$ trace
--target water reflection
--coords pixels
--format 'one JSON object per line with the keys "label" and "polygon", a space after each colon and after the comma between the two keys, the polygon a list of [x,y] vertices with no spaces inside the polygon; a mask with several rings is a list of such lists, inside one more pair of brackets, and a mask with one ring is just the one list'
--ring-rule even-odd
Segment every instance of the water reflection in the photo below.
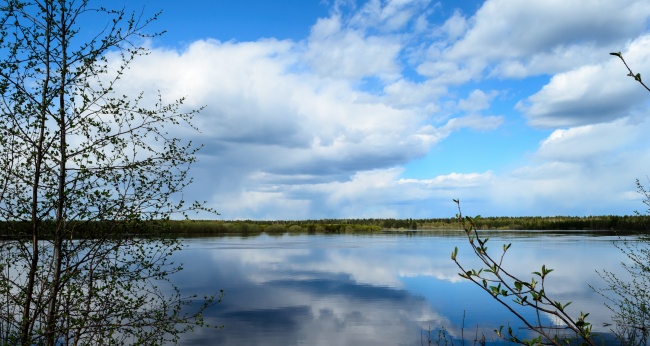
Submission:
{"label": "water reflection", "polygon": [[[222,344],[227,345],[421,345],[421,329],[444,327],[454,336],[473,340],[475,335],[485,334],[488,340],[494,339],[493,329],[501,325],[516,324],[509,313],[476,287],[460,278],[449,256],[454,246],[459,246],[459,262],[479,268],[460,232],[451,232],[444,235],[420,233],[413,235],[388,234],[377,236],[331,236],[311,235],[271,237],[265,235],[251,238],[237,237],[186,239],[187,248],[174,255],[176,261],[185,263],[185,270],[173,278],[183,291],[208,293],[224,289],[225,300],[206,314],[208,322],[225,325],[223,330],[199,330],[184,337],[183,344],[192,345]],[[604,307],[602,298],[589,288],[589,284],[597,286],[602,284],[594,269],[604,269],[617,272],[625,258],[611,243],[616,237],[578,234],[546,235],[507,232],[504,237],[491,237],[490,242],[495,249],[503,243],[514,243],[504,264],[514,273],[526,277],[543,264],[556,269],[549,278],[547,291],[558,301],[573,301],[574,315],[581,310],[591,312],[592,322],[597,326],[609,321],[609,311]]]}

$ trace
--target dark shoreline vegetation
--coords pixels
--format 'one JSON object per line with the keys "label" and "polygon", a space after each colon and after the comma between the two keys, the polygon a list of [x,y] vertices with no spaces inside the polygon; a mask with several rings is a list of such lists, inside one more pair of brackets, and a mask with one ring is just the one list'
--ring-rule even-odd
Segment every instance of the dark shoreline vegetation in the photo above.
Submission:
{"label": "dark shoreline vegetation", "polygon": [[[240,235],[252,236],[264,233],[271,235],[294,234],[370,234],[388,231],[406,232],[413,231],[437,231],[462,230],[462,224],[455,217],[447,218],[415,219],[331,219],[309,220],[182,220],[126,222],[128,223],[106,221],[78,221],[70,226],[72,238],[112,237],[107,232],[119,238],[125,234],[146,236],[147,235],[197,236]],[[501,231],[608,231],[620,234],[629,233],[646,233],[650,225],[650,216],[598,216],[578,217],[564,216],[542,217],[483,217],[478,219],[477,226],[478,230]],[[0,239],[12,239],[29,237],[31,226],[29,222],[0,222]],[[42,237],[47,238],[55,228],[53,224],[48,227],[48,222],[44,220]]]}
{"label": "dark shoreline vegetation", "polygon": [[[319,234],[369,234],[382,232],[388,230],[404,231],[425,230],[463,230],[462,226],[456,218],[412,219],[339,219],[266,221],[248,220],[228,221],[206,220],[194,220],[172,221],[168,222],[170,233],[176,235],[204,235],[237,234],[253,235],[262,233],[271,234],[296,234],[300,233]],[[650,216],[593,216],[583,217],[555,216],[553,217],[491,217],[479,218],[477,227],[482,230],[496,230],[583,231],[611,231],[623,233],[628,232],[638,233],[647,231],[650,224]]]}

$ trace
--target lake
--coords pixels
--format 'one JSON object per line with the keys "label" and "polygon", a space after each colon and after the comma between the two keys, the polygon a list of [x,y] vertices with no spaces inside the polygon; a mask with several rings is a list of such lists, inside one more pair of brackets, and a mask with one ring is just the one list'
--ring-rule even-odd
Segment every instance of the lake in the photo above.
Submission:
{"label": "lake", "polygon": [[[458,260],[468,268],[480,269],[463,232],[449,231],[422,232],[388,232],[377,235],[297,235],[242,237],[216,237],[183,239],[186,247],[173,255],[173,260],[184,263],[184,270],[172,278],[182,292],[213,293],[221,289],[225,291],[224,300],[205,313],[207,323],[223,325],[223,329],[201,329],[183,336],[181,344],[187,345],[426,345],[429,328],[434,345],[438,342],[438,330],[443,327],[458,346],[462,336],[470,346],[477,336],[501,344],[493,331],[501,325],[521,326],[511,314],[477,286],[458,276],[459,270],[449,257],[455,245],[459,247]],[[595,270],[621,271],[619,264],[627,259],[613,244],[617,237],[605,232],[539,232],[499,231],[490,234],[491,249],[498,251],[503,243],[513,243],[504,260],[504,267],[525,279],[530,279],[532,271],[539,271],[542,264],[555,270],[547,279],[546,292],[556,301],[574,303],[569,307],[573,317],[582,311],[591,313],[588,319],[600,332],[608,332],[603,323],[610,322],[610,311],[603,305],[604,299],[589,286],[602,287],[604,283]],[[547,316],[543,324],[553,324]],[[518,329],[521,337],[527,330]]]}

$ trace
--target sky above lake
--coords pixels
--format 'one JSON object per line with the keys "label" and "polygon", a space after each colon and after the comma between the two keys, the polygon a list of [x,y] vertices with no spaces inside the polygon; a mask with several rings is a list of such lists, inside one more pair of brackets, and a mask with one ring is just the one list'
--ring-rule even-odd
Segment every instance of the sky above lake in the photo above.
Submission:
{"label": "sky above lake", "polygon": [[159,19],[146,28],[147,33],[166,29],[166,34],[145,41],[151,53],[133,62],[121,90],[155,95],[160,91],[166,101],[186,96],[186,107],[206,107],[194,120],[201,133],[183,130],[174,134],[204,145],[191,172],[194,182],[184,193],[184,200],[204,200],[221,214],[220,219],[396,218],[453,217],[456,211],[452,198],[460,198],[465,213],[488,216],[633,214],[646,211],[634,184],[637,178],[647,183],[650,172],[650,94],[629,76],[622,62],[608,53],[620,51],[633,70],[650,79],[650,2],[646,0],[534,0],[440,1],[418,0],[259,0],[121,1],[128,9],[143,10],[146,15],[162,9]]}

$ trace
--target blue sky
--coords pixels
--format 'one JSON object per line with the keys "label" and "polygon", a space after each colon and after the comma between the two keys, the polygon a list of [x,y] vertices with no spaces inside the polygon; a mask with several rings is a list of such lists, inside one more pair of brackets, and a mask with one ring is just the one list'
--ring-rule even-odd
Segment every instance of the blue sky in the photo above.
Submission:
{"label": "blue sky", "polygon": [[443,1],[421,0],[303,0],[121,1],[129,9],[144,9],[145,15],[163,9],[161,17],[146,30],[167,30],[166,34],[146,42],[152,54],[134,61],[121,89],[155,94],[158,89],[169,99],[186,96],[188,107],[207,106],[195,119],[201,134],[181,129],[176,135],[205,144],[192,171],[195,183],[185,191],[185,199],[204,200],[228,219],[382,218],[451,217],[456,211],[451,198],[460,198],[467,213],[487,216],[631,214],[644,208],[634,182],[650,174],[649,94],[627,76],[623,64],[607,53],[619,50],[637,73],[650,74],[650,3],[644,0],[533,0]]}

